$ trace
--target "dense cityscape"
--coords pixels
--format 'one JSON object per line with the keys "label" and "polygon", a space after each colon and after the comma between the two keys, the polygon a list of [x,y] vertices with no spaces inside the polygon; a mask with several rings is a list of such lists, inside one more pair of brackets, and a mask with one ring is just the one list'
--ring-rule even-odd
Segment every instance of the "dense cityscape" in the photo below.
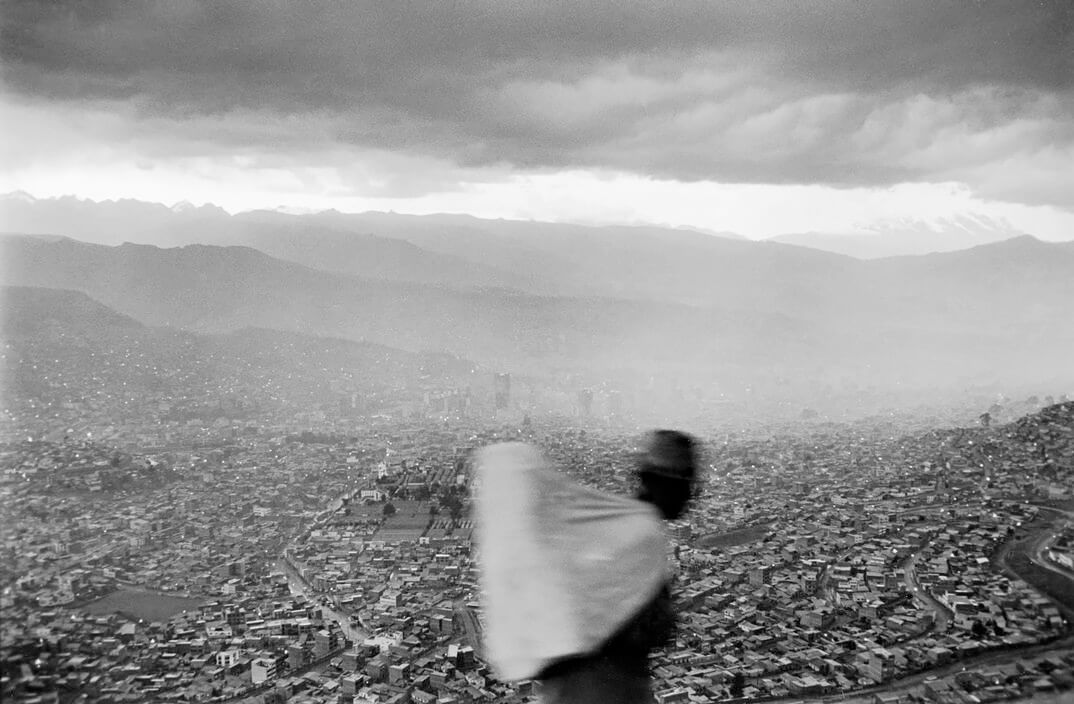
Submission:
{"label": "dense cityscape", "polygon": [[[296,405],[266,392],[237,404],[228,378],[192,412],[174,400],[126,392],[118,375],[74,395],[72,370],[117,375],[114,365],[54,360],[33,395],[11,398],[0,457],[3,469],[2,687],[5,700],[21,702],[523,702],[535,699],[534,683],[499,683],[482,659],[482,619],[468,487],[473,449],[504,439],[534,442],[576,480],[618,494],[631,492],[635,445],[643,428],[592,414],[588,392],[572,414],[528,414],[502,374],[486,380],[493,393],[411,385],[402,402],[366,411],[337,389],[337,401]],[[807,411],[798,420],[732,431],[715,426],[704,437],[704,485],[687,518],[670,527],[678,635],[652,662],[658,702],[802,701],[844,694],[862,703],[991,701],[1069,691],[1074,684],[1072,585],[1074,574],[1074,404],[1061,397],[997,403],[970,423],[931,430],[897,413],[835,423]],[[8,362],[26,351],[23,342],[6,347]]]}
{"label": "dense cityscape", "polygon": [[375,2],[368,0],[0,0],[0,492],[0,704],[1074,704],[1074,0],[801,1]]}

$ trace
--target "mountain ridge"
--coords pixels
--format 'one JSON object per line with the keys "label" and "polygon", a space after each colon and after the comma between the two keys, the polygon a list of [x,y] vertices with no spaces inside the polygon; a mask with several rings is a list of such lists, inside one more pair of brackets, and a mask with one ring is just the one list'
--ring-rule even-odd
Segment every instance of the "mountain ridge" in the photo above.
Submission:
{"label": "mountain ridge", "polygon": [[897,256],[907,256],[963,250],[983,244],[997,242],[1027,234],[1004,221],[982,216],[956,216],[929,221],[903,221],[884,224],[854,232],[821,232],[815,231],[777,235],[766,240],[808,247],[868,260]]}
{"label": "mountain ridge", "polygon": [[[255,327],[372,342],[406,350],[443,351],[495,369],[521,373],[651,376],[654,370],[692,379],[694,383],[749,387],[764,382],[823,385],[825,379],[849,379],[880,386],[970,379],[987,380],[1069,372],[1068,357],[1074,356],[1074,267],[1069,248],[1033,241],[987,246],[972,255],[993,280],[959,264],[961,253],[869,261],[840,258],[840,276],[814,271],[773,297],[762,295],[770,279],[748,275],[725,286],[749,285],[711,306],[654,300],[540,295],[517,290],[375,280],[326,272],[275,258],[251,248],[203,245],[166,249],[138,243],[111,247],[70,240],[0,237],[10,284],[77,289],[141,323],[208,333]],[[1011,260],[1002,247],[1013,247],[1042,262],[1003,268]],[[796,309],[784,308],[778,300],[798,296]]]}
{"label": "mountain ridge", "polygon": [[[507,287],[544,295],[601,296],[709,304],[714,302],[705,284],[715,275],[732,278],[742,276],[741,262],[726,268],[721,262],[729,257],[750,257],[748,267],[792,279],[803,254],[688,229],[641,226],[598,226],[504,220],[485,220],[468,215],[425,216],[382,213],[350,214],[329,211],[302,216],[263,210],[229,215],[216,208],[208,217],[197,217],[188,210],[177,212],[162,205],[123,201],[102,204],[70,198],[27,202],[24,198],[0,198],[0,216],[7,230],[54,233],[111,245],[126,241],[169,246],[200,242],[210,244],[244,244],[274,256],[321,269],[373,278],[430,283]],[[816,253],[817,262],[836,255]]]}
{"label": "mountain ridge", "polygon": [[[719,237],[691,230],[633,226],[597,226],[505,220],[486,220],[468,215],[407,215],[373,212],[355,214],[332,211],[300,215],[262,209],[231,215],[216,207],[178,208],[127,200],[102,204],[70,198],[58,199],[80,213],[76,226],[86,230],[106,228],[109,244],[119,240],[169,247],[194,243],[247,246],[274,257],[323,271],[387,281],[448,285],[458,289],[479,288],[509,289],[540,296],[661,301],[695,306],[778,311],[807,320],[841,312],[851,314],[842,300],[847,293],[877,289],[869,277],[894,267],[886,264],[871,271],[851,256],[771,240],[755,241]],[[31,215],[52,212],[53,202],[24,196],[0,198],[0,208]],[[128,208],[134,214],[126,221],[118,214]],[[206,217],[195,217],[194,210],[207,211]]]}

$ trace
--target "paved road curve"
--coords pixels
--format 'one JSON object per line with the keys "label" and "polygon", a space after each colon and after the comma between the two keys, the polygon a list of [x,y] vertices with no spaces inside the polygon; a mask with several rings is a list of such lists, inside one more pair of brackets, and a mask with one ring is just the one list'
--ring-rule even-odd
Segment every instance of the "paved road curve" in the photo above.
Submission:
{"label": "paved road curve", "polygon": [[907,560],[905,567],[905,581],[908,588],[916,600],[922,603],[934,612],[935,616],[934,627],[937,632],[942,632],[946,631],[950,623],[952,616],[951,612],[932,596],[930,592],[922,588],[918,579],[916,569],[916,561],[921,553],[916,553]]}
{"label": "paved road curve", "polygon": [[[1030,544],[1027,552],[1032,562],[1064,577],[1072,582],[1070,589],[1074,590],[1074,572],[1047,559],[1043,553],[1058,537],[1061,532],[1061,528],[1058,521],[1052,523],[1052,529],[1036,536]],[[1065,515],[1068,519],[1074,519],[1074,512],[1049,507],[1047,510]]]}
{"label": "paved road curve", "polygon": [[[351,624],[349,617],[327,606],[322,606],[322,610],[326,618],[334,621],[339,624],[342,631],[347,638],[355,643],[361,643],[368,637],[368,633],[363,629],[355,627]],[[286,575],[291,593],[296,596],[305,596],[312,600],[317,600],[317,597],[292,567],[282,558],[275,566]]]}

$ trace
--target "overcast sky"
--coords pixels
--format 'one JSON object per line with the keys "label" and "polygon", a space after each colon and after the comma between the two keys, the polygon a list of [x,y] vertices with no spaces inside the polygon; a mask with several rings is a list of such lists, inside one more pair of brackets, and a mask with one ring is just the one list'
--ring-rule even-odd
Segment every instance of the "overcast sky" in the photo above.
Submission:
{"label": "overcast sky", "polygon": [[753,237],[808,230],[848,231],[900,220],[973,214],[1007,222],[1016,229],[1051,238],[1074,237],[1074,2],[1051,2],[650,2],[313,2],[32,2],[3,2],[2,191],[22,189],[34,194],[217,203],[231,210],[279,206],[314,209],[470,212],[482,216],[601,222],[646,221],[736,231]]}

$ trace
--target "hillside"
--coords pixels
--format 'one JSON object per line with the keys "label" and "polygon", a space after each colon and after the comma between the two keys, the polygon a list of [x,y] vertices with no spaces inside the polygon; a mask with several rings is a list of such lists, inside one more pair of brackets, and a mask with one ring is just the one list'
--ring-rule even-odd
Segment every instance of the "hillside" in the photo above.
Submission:
{"label": "hillside", "polygon": [[438,354],[413,353],[365,342],[309,336],[277,330],[243,328],[225,334],[205,335],[174,329],[144,326],[74,290],[3,286],[0,292],[4,315],[0,336],[10,353],[4,357],[4,374],[13,403],[30,401],[45,409],[51,404],[93,402],[108,405],[131,399],[202,411],[207,399],[231,398],[252,405],[269,401],[296,404],[352,403],[354,393],[364,406],[400,403],[429,389],[455,389],[469,382],[478,368],[466,360]]}
{"label": "hillside", "polygon": [[[1074,346],[1071,249],[1030,239],[988,246],[962,253],[862,262],[839,258],[845,277],[823,276],[804,266],[799,292],[764,275],[744,276],[734,306],[693,306],[661,301],[536,295],[498,288],[470,288],[367,279],[321,271],[270,257],[252,248],[197,245],[168,249],[132,244],[110,247],[66,240],[6,236],[2,241],[10,284],[80,290],[104,304],[147,325],[216,333],[255,327],[364,341],[412,351],[446,352],[498,370],[540,374],[579,373],[590,379],[635,378],[640,384],[656,375],[669,375],[701,389],[773,388],[776,393],[816,393],[827,385],[852,383],[880,389],[925,388],[936,385],[1016,383],[1069,379]],[[770,288],[797,300],[790,313],[762,294]],[[742,247],[754,244],[729,241],[718,246]]]}
{"label": "hillside", "polygon": [[137,331],[145,327],[129,316],[121,314],[97,302],[81,292],[59,289],[1,286],[0,291],[0,336],[12,339],[45,334],[50,329],[74,337],[96,336]]}
{"label": "hillside", "polygon": [[68,240],[51,242],[33,238],[7,237],[3,241],[10,283],[28,286],[75,287],[107,305],[150,325],[165,325],[201,331],[226,331],[252,326],[370,341],[406,349],[443,351],[498,366],[523,368],[529,365],[618,366],[660,362],[696,365],[707,359],[712,363],[751,363],[773,358],[774,351],[791,351],[808,332],[791,318],[653,302],[533,296],[501,289],[467,289],[369,280],[323,272],[278,260],[248,248],[195,245],[167,250],[145,245],[99,246]]}
{"label": "hillside", "polygon": [[878,310],[889,316],[904,316],[909,309],[917,315],[908,319],[930,329],[950,329],[954,326],[992,331],[1002,328],[1010,335],[1023,335],[1027,341],[1039,336],[1060,341],[1068,339],[1074,329],[1074,249],[1067,243],[1046,243],[1028,235],[960,251],[919,256],[886,258],[863,263]]}

